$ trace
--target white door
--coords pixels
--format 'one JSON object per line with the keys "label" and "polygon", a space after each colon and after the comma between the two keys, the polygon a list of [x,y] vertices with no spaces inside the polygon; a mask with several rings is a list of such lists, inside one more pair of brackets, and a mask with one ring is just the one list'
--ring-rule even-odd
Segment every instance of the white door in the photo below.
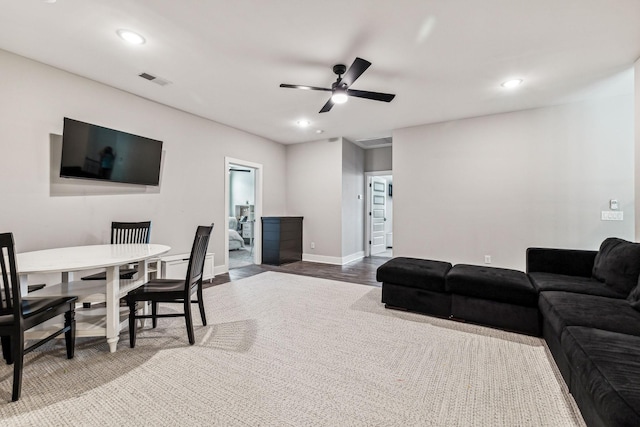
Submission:
{"label": "white door", "polygon": [[371,179],[371,198],[370,202],[371,210],[369,213],[371,218],[370,222],[371,226],[370,233],[370,255],[374,255],[385,251],[386,249],[385,241],[386,201],[386,180],[379,177],[373,176]]}

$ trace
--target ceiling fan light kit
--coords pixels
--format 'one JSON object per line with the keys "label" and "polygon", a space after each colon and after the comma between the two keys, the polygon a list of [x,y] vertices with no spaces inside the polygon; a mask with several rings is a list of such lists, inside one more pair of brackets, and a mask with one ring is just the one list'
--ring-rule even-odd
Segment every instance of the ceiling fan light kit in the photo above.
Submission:
{"label": "ceiling fan light kit", "polygon": [[371,63],[361,58],[357,57],[348,70],[344,64],[337,64],[333,66],[333,72],[338,75],[337,79],[332,85],[331,89],[326,88],[302,85],[280,84],[280,87],[287,88],[333,92],[332,96],[322,108],[319,112],[322,113],[330,111],[334,104],[341,104],[347,102],[349,97],[355,97],[379,101],[388,102],[394,99],[395,94],[391,94],[350,89],[350,87],[369,67]]}
{"label": "ceiling fan light kit", "polygon": [[348,96],[345,90],[341,88],[337,88],[333,93],[331,97],[331,101],[332,100],[334,104],[342,104],[348,101]]}

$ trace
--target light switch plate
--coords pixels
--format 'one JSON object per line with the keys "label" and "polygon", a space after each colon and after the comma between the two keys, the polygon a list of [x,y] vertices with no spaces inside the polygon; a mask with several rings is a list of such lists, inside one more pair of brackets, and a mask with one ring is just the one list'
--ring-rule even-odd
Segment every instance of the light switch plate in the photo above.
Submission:
{"label": "light switch plate", "polygon": [[621,211],[602,211],[601,214],[601,220],[606,221],[622,221],[623,219],[623,212]]}
{"label": "light switch plate", "polygon": [[619,205],[617,200],[615,199],[611,199],[609,203],[611,211],[612,210],[617,210],[619,209]]}

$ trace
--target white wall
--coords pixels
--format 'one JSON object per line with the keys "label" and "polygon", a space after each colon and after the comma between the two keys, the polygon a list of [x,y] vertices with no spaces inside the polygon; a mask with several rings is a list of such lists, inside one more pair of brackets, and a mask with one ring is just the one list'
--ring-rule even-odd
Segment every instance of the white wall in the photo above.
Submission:
{"label": "white wall", "polygon": [[[524,269],[526,247],[540,246],[597,249],[602,240],[610,235],[634,240],[634,96],[628,95],[592,101],[396,130],[393,135],[394,216],[394,255],[423,257],[461,263],[483,264],[485,255],[492,255],[493,266]],[[600,211],[608,209],[608,200],[617,198],[624,213],[624,222],[600,221]]]}
{"label": "white wall", "polygon": [[351,142],[343,138],[342,151],[342,250],[341,255],[343,262],[358,259],[364,257],[364,234],[365,188],[364,171],[365,155],[364,150]]}
{"label": "white wall", "polygon": [[[287,214],[293,216],[303,216],[303,260],[334,263],[340,263],[342,247],[341,231],[342,227],[342,138],[335,139],[289,145],[286,147],[287,159],[286,165],[287,173],[286,191],[287,195]],[[311,242],[315,242],[315,249],[311,249]]]}
{"label": "white wall", "polygon": [[[216,266],[224,264],[224,230],[227,223],[224,196],[225,155],[264,164],[264,215],[280,215],[286,210],[285,183],[286,152],[283,145],[161,105],[101,84],[0,50],[0,127],[2,131],[0,165],[0,231],[13,231],[18,252],[56,247],[108,242],[111,220],[132,221],[149,219],[153,221],[151,242],[171,245],[174,253],[189,251],[196,225],[216,222],[209,250],[216,253]],[[57,170],[51,170],[52,158],[59,154],[49,150],[58,148],[64,116],[164,141],[163,168],[160,188],[94,183],[87,185],[85,181],[63,180],[65,184],[53,183],[50,177]]]}

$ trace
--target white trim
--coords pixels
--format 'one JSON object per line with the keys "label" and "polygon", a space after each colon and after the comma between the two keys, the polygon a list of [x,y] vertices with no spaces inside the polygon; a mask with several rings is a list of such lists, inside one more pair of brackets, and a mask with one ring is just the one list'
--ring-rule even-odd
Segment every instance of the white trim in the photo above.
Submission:
{"label": "white trim", "polygon": [[319,255],[313,254],[303,253],[302,260],[308,262],[313,262],[326,264],[339,265],[344,265],[349,263],[363,258],[365,253],[361,251],[356,253],[349,255],[345,257],[336,257]]}
{"label": "white trim", "polygon": [[214,275],[216,276],[224,274],[228,272],[228,269],[226,265],[221,265],[217,266],[214,266]]}
{"label": "white trim", "polygon": [[[255,219],[253,231],[254,234],[253,245],[254,264],[262,264],[262,226],[261,219],[263,215],[262,211],[263,197],[263,165],[261,164],[239,159],[229,157],[225,157],[224,179],[225,187],[225,219],[228,218],[230,189],[229,169],[231,164],[255,169],[255,192],[254,215]],[[228,271],[229,267],[229,235],[228,224],[224,228],[225,243],[224,268],[224,273]]]}
{"label": "white trim", "polygon": [[371,205],[370,207],[371,199],[371,177],[376,176],[393,176],[392,170],[381,171],[365,172],[365,184],[366,190],[365,213],[364,211],[365,218],[364,249],[364,257],[370,257],[370,245],[369,243],[371,239],[371,218],[369,214],[371,210]]}
{"label": "white trim", "polygon": [[321,263],[328,264],[338,265],[342,265],[342,261],[340,257],[335,257],[319,255],[303,253],[302,256],[302,260],[304,261]]}
{"label": "white trim", "polygon": [[364,251],[360,251],[350,255],[342,257],[342,265],[344,265],[361,259],[364,258]]}

